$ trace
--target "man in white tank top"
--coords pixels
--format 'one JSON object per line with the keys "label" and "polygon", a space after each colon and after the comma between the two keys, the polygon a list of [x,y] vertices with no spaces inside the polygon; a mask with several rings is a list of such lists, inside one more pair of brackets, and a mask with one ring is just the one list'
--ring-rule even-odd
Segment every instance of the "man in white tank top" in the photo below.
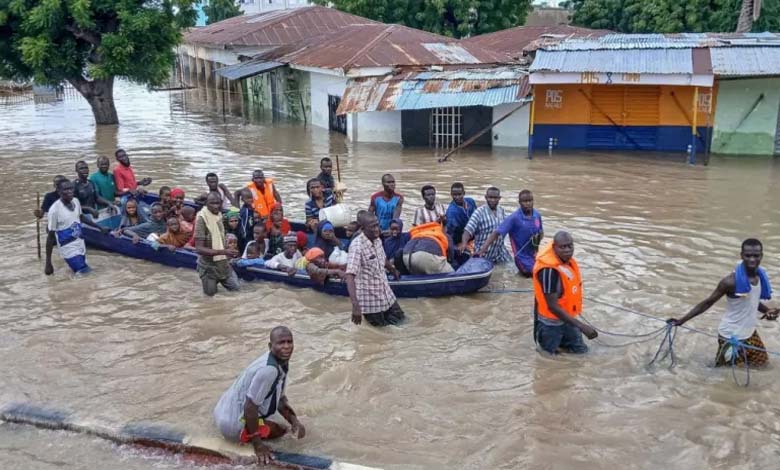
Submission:
{"label": "man in white tank top", "polygon": [[[756,329],[759,312],[763,314],[762,319],[776,320],[780,312],[778,308],[770,309],[760,300],[769,300],[772,291],[765,271],[759,267],[763,254],[762,243],[756,239],[747,239],[742,243],[741,252],[742,263],[737,265],[736,269],[720,281],[713,293],[706,299],[695,306],[681,319],[669,318],[668,323],[679,326],[710,309],[724,294],[727,299],[726,310],[718,328],[718,340],[719,346],[716,361],[717,366],[731,364],[733,354],[737,364],[743,364],[745,357],[751,367],[764,366],[768,361],[768,355]],[[754,348],[732,348],[732,338]]]}

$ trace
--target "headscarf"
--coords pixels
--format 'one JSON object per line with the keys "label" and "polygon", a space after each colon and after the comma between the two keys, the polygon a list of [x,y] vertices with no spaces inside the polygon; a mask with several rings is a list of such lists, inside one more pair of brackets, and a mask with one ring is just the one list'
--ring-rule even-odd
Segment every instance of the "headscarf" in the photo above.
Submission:
{"label": "headscarf", "polygon": [[305,232],[301,231],[296,232],[297,240],[297,246],[299,250],[302,250],[306,248],[308,244],[308,237]]}
{"label": "headscarf", "polygon": [[158,238],[158,243],[170,245],[180,248],[184,247],[188,242],[191,236],[189,232],[182,230],[180,226],[180,230],[176,233],[171,232],[168,228],[165,233]]}
{"label": "headscarf", "polygon": [[185,192],[180,188],[173,188],[170,192],[170,197],[173,198],[179,196],[184,196],[185,194]]}
{"label": "headscarf", "polygon": [[126,210],[127,203],[131,200],[136,203],[136,213],[138,221],[137,225],[147,222],[146,216],[140,206],[139,202],[133,198],[127,200],[122,207],[122,215],[120,223],[119,228],[131,227],[132,225]]}
{"label": "headscarf", "polygon": [[307,252],[304,256],[306,260],[310,262],[320,256],[324,256],[325,254],[323,250],[319,248],[315,247],[307,251]]}
{"label": "headscarf", "polygon": [[324,221],[318,225],[316,238],[313,246],[321,249],[326,258],[329,258],[336,247],[341,248],[341,243],[335,236],[334,239],[329,241],[323,238],[322,232],[327,229],[334,230],[332,223],[328,221]]}
{"label": "headscarf", "polygon": [[[211,249],[216,250],[225,250],[225,240],[224,227],[221,214],[214,214],[207,208],[204,209],[199,211],[197,217],[198,218],[202,219],[211,237]],[[213,261],[227,260],[227,257],[223,255],[217,255],[213,257]]]}
{"label": "headscarf", "polygon": [[396,236],[389,236],[384,239],[383,246],[387,259],[392,259],[398,251],[403,249],[411,236],[407,233],[403,233],[403,223],[401,219],[391,219],[391,225],[394,223],[399,225],[399,234]]}
{"label": "headscarf", "polygon": [[[272,214],[274,210],[278,208],[281,209],[282,207],[281,203],[276,202],[272,207],[270,211],[269,210],[269,215],[266,222],[266,227],[269,233],[269,235],[273,225],[272,218]],[[291,231],[291,226],[288,220],[283,217],[280,228],[282,235],[286,235]]]}

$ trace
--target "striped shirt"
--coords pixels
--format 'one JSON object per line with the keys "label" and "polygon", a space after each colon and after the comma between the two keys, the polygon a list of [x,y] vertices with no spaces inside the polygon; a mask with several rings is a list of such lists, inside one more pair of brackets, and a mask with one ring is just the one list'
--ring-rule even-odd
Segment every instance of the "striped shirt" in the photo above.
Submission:
{"label": "striped shirt", "polygon": [[[492,232],[496,230],[506,217],[505,210],[500,206],[497,207],[495,213],[485,204],[476,210],[470,218],[464,230],[469,233],[474,237],[475,250],[479,251]],[[485,254],[485,258],[495,264],[504,263],[512,259],[504,243],[504,237],[502,235],[489,247]]]}
{"label": "striped shirt", "polygon": [[424,206],[417,208],[415,211],[413,222],[413,226],[421,225],[426,223],[435,222],[444,217],[446,212],[444,206],[440,203],[435,203],[434,208],[430,209]]}
{"label": "striped shirt", "polygon": [[[321,209],[312,198],[305,202],[305,214],[306,220],[315,219],[319,219],[319,213]],[[324,201],[323,208],[327,208],[332,206],[336,203],[332,192],[324,193]]]}

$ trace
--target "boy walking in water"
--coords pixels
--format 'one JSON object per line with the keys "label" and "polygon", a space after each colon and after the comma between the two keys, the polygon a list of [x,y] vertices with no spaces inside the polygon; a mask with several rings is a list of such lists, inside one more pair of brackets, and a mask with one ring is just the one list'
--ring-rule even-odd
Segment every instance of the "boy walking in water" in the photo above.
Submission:
{"label": "boy walking in water", "polygon": [[[776,320],[780,312],[778,308],[770,309],[760,300],[769,300],[772,293],[767,273],[759,266],[763,256],[763,247],[759,240],[750,238],[744,241],[741,247],[742,262],[738,264],[733,272],[723,278],[710,296],[695,306],[681,319],[670,318],[667,322],[678,327],[711,308],[721,297],[726,296],[726,310],[718,328],[718,351],[716,357],[716,366],[732,364],[732,358],[736,364],[742,364],[746,358],[750,367],[759,367],[768,363],[768,356],[763,343],[756,330],[758,312],[763,314],[762,319]],[[737,347],[736,352],[732,347],[733,338],[753,348]]]}

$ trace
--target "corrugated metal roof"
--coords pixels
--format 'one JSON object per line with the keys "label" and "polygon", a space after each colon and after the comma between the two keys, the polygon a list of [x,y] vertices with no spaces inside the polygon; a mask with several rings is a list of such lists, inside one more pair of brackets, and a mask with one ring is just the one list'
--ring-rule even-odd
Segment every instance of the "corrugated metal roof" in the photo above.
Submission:
{"label": "corrugated metal roof", "polygon": [[780,75],[780,47],[773,47],[749,47],[727,48],[714,48],[710,50],[713,71],[715,75],[726,76],[750,76],[773,75]]}
{"label": "corrugated metal roof", "polygon": [[454,39],[400,25],[371,24],[348,26],[333,32],[308,39],[280,56],[277,52],[260,56],[266,58],[301,66],[348,70],[353,68],[370,67],[385,67],[419,65],[474,64],[512,63],[516,62],[504,54],[484,49],[478,46],[460,44]]}
{"label": "corrugated metal roof", "polygon": [[384,78],[367,78],[350,80],[337,110],[339,114],[374,111],[429,109],[439,107],[492,106],[508,103],[517,103],[525,101],[530,89],[526,72],[513,69],[495,69],[497,76],[512,77],[501,79],[484,79],[491,74],[491,70],[465,70],[445,72],[410,72]]}
{"label": "corrugated metal roof", "polygon": [[508,54],[514,57],[520,57],[525,49],[544,36],[556,37],[556,43],[566,38],[577,37],[599,37],[612,32],[607,30],[597,30],[566,25],[520,26],[464,39],[460,43],[472,44]]}
{"label": "corrugated metal roof", "polygon": [[248,78],[271,70],[285,66],[285,64],[279,62],[260,60],[251,60],[249,61],[225,67],[215,70],[215,73],[220,76],[232,80],[236,80]]}
{"label": "corrugated metal roof", "polygon": [[694,74],[693,59],[691,49],[650,49],[641,51],[621,50],[546,51],[542,50],[537,52],[535,59],[530,68],[531,72],[549,71],[558,72],[575,72],[651,73],[658,74]]}
{"label": "corrugated metal roof", "polygon": [[192,29],[185,34],[183,40],[184,44],[199,44],[222,48],[232,46],[281,46],[296,43],[314,36],[337,30],[345,26],[356,24],[379,24],[374,21],[322,6],[313,6],[266,12],[255,15],[243,15],[231,18],[200,28]]}
{"label": "corrugated metal roof", "polygon": [[544,45],[544,50],[567,51],[590,50],[659,49],[664,49],[714,47],[723,47],[745,45],[780,44],[780,34],[776,33],[691,33],[669,34],[620,34],[614,33],[599,37],[579,38],[570,38],[557,43]]}

